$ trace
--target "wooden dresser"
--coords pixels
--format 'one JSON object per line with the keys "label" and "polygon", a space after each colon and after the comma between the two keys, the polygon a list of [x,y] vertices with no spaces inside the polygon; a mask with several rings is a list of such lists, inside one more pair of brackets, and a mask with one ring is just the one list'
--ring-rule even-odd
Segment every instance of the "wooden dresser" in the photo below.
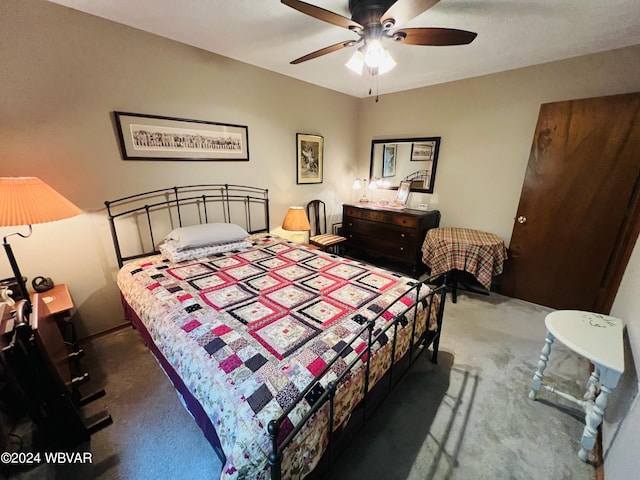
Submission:
{"label": "wooden dresser", "polygon": [[411,209],[394,209],[363,204],[343,204],[343,236],[347,237],[346,246],[349,251],[353,250],[364,252],[374,258],[381,258],[404,264],[410,267],[414,275],[423,271],[427,268],[421,261],[421,249],[426,233],[429,229],[438,227],[440,220],[440,211],[427,211]]}

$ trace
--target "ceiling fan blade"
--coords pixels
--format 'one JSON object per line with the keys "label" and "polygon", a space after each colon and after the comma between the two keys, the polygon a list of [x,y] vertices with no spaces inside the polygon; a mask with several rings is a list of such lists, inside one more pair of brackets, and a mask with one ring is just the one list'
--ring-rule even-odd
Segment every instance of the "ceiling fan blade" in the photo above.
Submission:
{"label": "ceiling fan blade", "polygon": [[323,21],[348,29],[355,30],[361,30],[364,28],[360,24],[348,18],[325,9],[297,0],[281,0],[281,3],[286,5],[303,13]]}
{"label": "ceiling fan blade", "polygon": [[407,28],[393,32],[392,38],[398,42],[404,44],[414,45],[437,46],[462,45],[471,43],[476,37],[477,33],[463,30],[444,28]]}
{"label": "ceiling fan blade", "polygon": [[397,0],[381,17],[380,22],[387,30],[393,26],[399,26],[414,18],[432,7],[440,1],[438,0]]}
{"label": "ceiling fan blade", "polygon": [[298,64],[310,60],[341,49],[355,45],[358,41],[350,40],[349,41],[345,41],[316,51],[294,60],[289,63],[291,64]]}

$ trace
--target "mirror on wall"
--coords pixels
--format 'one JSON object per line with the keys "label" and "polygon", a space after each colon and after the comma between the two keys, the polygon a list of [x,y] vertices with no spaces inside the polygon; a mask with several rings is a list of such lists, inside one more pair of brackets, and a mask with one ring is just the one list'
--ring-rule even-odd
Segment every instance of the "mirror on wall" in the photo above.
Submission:
{"label": "mirror on wall", "polygon": [[397,190],[402,181],[411,181],[410,190],[414,192],[433,193],[435,180],[437,161],[441,137],[423,137],[425,138],[386,139],[372,140],[370,170],[370,181],[376,181],[379,188],[393,190]]}

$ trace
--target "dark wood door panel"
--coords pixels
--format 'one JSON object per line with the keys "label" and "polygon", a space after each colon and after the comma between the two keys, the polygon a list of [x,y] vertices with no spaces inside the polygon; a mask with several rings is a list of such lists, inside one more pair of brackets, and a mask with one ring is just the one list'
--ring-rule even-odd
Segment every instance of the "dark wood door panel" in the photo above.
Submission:
{"label": "dark wood door panel", "polygon": [[505,266],[501,291],[505,294],[556,308],[572,308],[598,311],[596,299],[601,295],[602,284],[612,257],[620,247],[621,233],[630,219],[629,213],[640,176],[640,93],[553,103],[542,105],[535,133],[510,245],[510,259]]}

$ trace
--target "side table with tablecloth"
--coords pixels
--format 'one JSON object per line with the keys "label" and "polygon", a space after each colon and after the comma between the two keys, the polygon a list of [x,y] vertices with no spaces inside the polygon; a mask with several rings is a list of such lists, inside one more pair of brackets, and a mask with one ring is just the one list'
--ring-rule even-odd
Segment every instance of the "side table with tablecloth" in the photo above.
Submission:
{"label": "side table with tablecloth", "polygon": [[488,291],[490,290],[492,278],[502,273],[504,261],[507,257],[507,250],[503,240],[495,234],[466,228],[448,227],[430,229],[426,234],[422,249],[422,260],[431,270],[431,277],[436,277],[444,274],[446,279],[453,282],[453,301],[456,301],[458,277],[458,272],[468,272]]}

